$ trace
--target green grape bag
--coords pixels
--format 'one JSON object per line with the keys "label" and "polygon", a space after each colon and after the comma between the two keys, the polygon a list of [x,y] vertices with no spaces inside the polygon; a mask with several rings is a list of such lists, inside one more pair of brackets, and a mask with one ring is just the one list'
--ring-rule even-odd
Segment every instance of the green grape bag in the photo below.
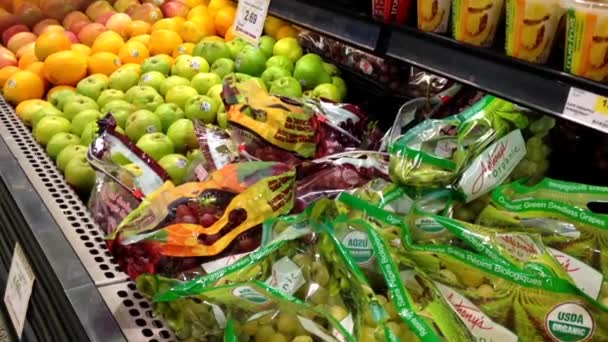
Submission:
{"label": "green grape bag", "polygon": [[464,112],[444,119],[429,119],[416,126],[389,146],[391,176],[395,182],[406,185],[425,187],[442,187],[453,185],[461,191],[469,201],[482,195],[505,179],[525,155],[526,147],[520,130],[528,127],[528,118],[518,106],[492,96],[486,96]]}
{"label": "green grape bag", "polygon": [[516,182],[499,187],[493,191],[491,204],[483,210],[478,218],[478,223],[504,229],[535,233],[540,235],[544,243],[577,285],[581,289],[591,297],[599,300],[604,304],[608,304],[608,284],[606,280],[608,273],[608,216],[591,212],[588,208],[588,204],[605,200],[608,194],[608,188],[546,179],[536,185],[529,187],[520,182]]}
{"label": "green grape bag", "polygon": [[497,341],[543,341],[548,340],[565,341],[608,340],[608,310],[567,280],[531,272],[510,265],[495,261],[488,257],[453,246],[427,244],[423,245],[415,244],[407,226],[393,215],[378,208],[372,208],[367,212],[382,222],[400,226],[403,232],[403,256],[412,261],[433,279],[440,292],[478,340]]}

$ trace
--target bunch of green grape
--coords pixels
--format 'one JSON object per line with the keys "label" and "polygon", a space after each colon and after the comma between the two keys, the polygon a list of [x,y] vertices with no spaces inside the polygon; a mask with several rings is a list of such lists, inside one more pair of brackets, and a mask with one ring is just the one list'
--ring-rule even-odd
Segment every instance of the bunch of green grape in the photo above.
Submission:
{"label": "bunch of green grape", "polygon": [[279,313],[273,312],[253,320],[242,322],[235,327],[240,336],[240,341],[265,342],[311,342],[315,341],[313,335],[304,328],[301,323],[296,314],[284,312]]}
{"label": "bunch of green grape", "polygon": [[396,337],[402,341],[416,341],[417,339],[408,326],[406,325],[398,314],[393,301],[386,298],[390,298],[390,293],[388,296],[380,295],[376,295],[375,299],[378,304],[381,305],[385,316],[383,319],[379,319],[373,315],[371,306],[366,309],[363,314],[363,319],[364,325],[360,332],[358,342],[364,342],[387,341],[383,327],[384,326],[390,330],[393,334]]}
{"label": "bunch of green grape", "polygon": [[529,178],[531,183],[539,182],[545,175],[549,167],[549,156],[551,152],[551,148],[548,144],[547,140],[547,136],[556,123],[555,119],[547,116],[544,116],[532,122],[524,134],[528,137],[526,143],[527,152],[524,158],[516,167],[510,176],[510,180],[514,180],[522,178]]}

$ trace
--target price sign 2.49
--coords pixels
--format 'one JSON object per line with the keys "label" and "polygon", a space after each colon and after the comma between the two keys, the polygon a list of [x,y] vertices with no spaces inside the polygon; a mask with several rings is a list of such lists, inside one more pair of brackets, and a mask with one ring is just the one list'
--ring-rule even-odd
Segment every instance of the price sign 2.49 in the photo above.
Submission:
{"label": "price sign 2.49", "polygon": [[234,31],[237,36],[253,44],[257,45],[262,34],[270,0],[240,0],[238,4],[237,13],[234,25]]}

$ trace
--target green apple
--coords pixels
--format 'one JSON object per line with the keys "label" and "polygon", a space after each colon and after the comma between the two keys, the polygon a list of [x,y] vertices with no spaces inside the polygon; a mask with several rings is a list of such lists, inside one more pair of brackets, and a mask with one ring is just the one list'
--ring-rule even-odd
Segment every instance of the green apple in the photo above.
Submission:
{"label": "green apple", "polygon": [[291,77],[291,73],[287,70],[281,67],[275,66],[267,68],[263,73],[262,72],[261,78],[267,87],[270,87],[273,81],[278,80],[278,79],[284,77]]}
{"label": "green apple", "polygon": [[184,117],[184,112],[180,107],[173,103],[166,103],[161,105],[156,109],[154,113],[160,118],[164,132],[166,132],[169,128],[175,121]]}
{"label": "green apple", "polygon": [[62,116],[57,116],[54,115],[50,116],[46,116],[40,119],[40,120],[36,125],[33,131],[33,135],[36,141],[41,145],[46,146],[52,137],[56,134],[63,132],[70,133],[71,126],[70,121]]}
{"label": "green apple", "polygon": [[207,124],[210,124],[215,122],[216,115],[219,105],[214,99],[205,95],[199,95],[189,99],[186,103],[185,108],[185,112],[186,118],[193,120],[196,119],[200,120]]}
{"label": "green apple", "polygon": [[90,122],[85,126],[83,130],[80,138],[81,140],[81,144],[87,146],[91,145],[99,135],[99,127],[97,123],[98,122]]}
{"label": "green apple", "polygon": [[140,85],[133,87],[126,91],[125,94],[125,98],[124,100],[130,103],[134,103],[132,102],[139,97],[150,97],[154,95],[158,94],[154,88],[149,86],[143,86]]}
{"label": "green apple", "polygon": [[272,37],[267,35],[263,35],[265,36],[260,37],[259,43],[259,47],[266,56],[268,58],[272,56],[273,54],[273,48],[277,41]]}
{"label": "green apple", "polygon": [[195,56],[199,56],[205,59],[209,64],[213,64],[217,59],[222,58],[231,58],[231,51],[227,44],[223,42],[213,41],[201,41],[194,47],[193,53]]}
{"label": "green apple", "polygon": [[294,63],[302,56],[303,52],[301,47],[298,42],[296,38],[291,37],[287,37],[281,39],[276,42],[273,48],[273,56],[284,56],[290,59]]}
{"label": "green apple", "polygon": [[187,150],[197,148],[199,147],[197,139],[195,132],[194,125],[192,120],[182,118],[177,120],[172,124],[167,131],[167,135],[173,143],[176,151],[183,152]]}
{"label": "green apple", "polygon": [[61,132],[54,135],[49,141],[46,147],[46,151],[49,156],[54,160],[55,160],[61,151],[66,147],[72,145],[80,145],[80,137],[74,134],[65,132]]}
{"label": "green apple", "polygon": [[233,60],[226,58],[218,58],[211,66],[211,67],[210,71],[215,74],[219,76],[218,77],[222,78],[226,75],[235,71],[235,64]]}
{"label": "green apple", "polygon": [[162,123],[160,119],[152,111],[142,109],[137,111],[133,113],[127,118],[125,131],[130,140],[136,142],[144,135],[150,133],[162,132]]}
{"label": "green apple", "polygon": [[32,128],[35,128],[37,124],[43,117],[52,116],[63,116],[63,112],[58,109],[54,107],[44,107],[39,109],[32,115],[31,120]]}
{"label": "green apple", "polygon": [[231,41],[225,44],[229,45],[228,46],[230,50],[230,57],[231,59],[235,59],[238,54],[247,46],[249,45],[249,44],[240,38],[236,38]]}
{"label": "green apple", "polygon": [[315,98],[313,94],[313,90],[307,90],[303,92],[302,95],[303,98],[307,98],[311,99]]}
{"label": "green apple", "polygon": [[266,68],[269,68],[274,66],[279,67],[281,67],[289,71],[290,75],[290,77],[293,72],[294,66],[294,64],[288,57],[282,56],[271,56],[266,62]]}
{"label": "green apple", "polygon": [[125,95],[122,91],[114,89],[107,89],[103,91],[102,91],[97,100],[97,103],[100,108],[104,108],[105,105],[114,100],[120,100],[124,99]]}
{"label": "green apple", "polygon": [[114,118],[117,124],[117,130],[125,128],[127,119],[135,109],[132,110],[128,109],[119,108],[110,112],[111,114]]}
{"label": "green apple", "polygon": [[57,91],[48,96],[47,100],[53,105],[60,110],[62,109],[64,104],[67,103],[68,98],[77,94],[76,90],[72,89],[62,89],[64,90]]}
{"label": "green apple", "polygon": [[313,89],[313,97],[321,99],[327,99],[336,102],[342,102],[341,94],[340,90],[334,85],[330,83],[325,83],[317,86]]}
{"label": "green apple", "polygon": [[184,55],[180,55],[175,58],[174,60],[174,64],[178,62],[181,62],[188,61],[194,56],[185,54]]}
{"label": "green apple", "polygon": [[85,110],[92,109],[98,110],[99,108],[96,102],[91,98],[87,97],[83,95],[78,95],[65,105],[63,111],[63,116],[71,121],[75,115]]}
{"label": "green apple", "polygon": [[284,77],[278,79],[273,82],[270,87],[270,93],[281,95],[285,96],[298,98],[302,96],[302,89],[300,83],[293,77],[288,76]]}
{"label": "green apple", "polygon": [[90,109],[76,114],[72,120],[71,126],[71,132],[77,135],[77,136],[81,136],[83,131],[87,124],[91,122],[95,122],[101,118],[102,114],[98,110]]}
{"label": "green apple", "polygon": [[222,95],[223,89],[223,84],[216,84],[209,89],[206,95],[215,100],[219,103],[223,103]]}
{"label": "green apple", "polygon": [[127,68],[115,70],[110,76],[109,79],[109,88],[119,90],[125,92],[131,88],[137,85],[139,79],[139,75],[137,71]]}
{"label": "green apple", "polygon": [[163,157],[170,154],[174,154],[174,147],[172,141],[165,135],[161,133],[149,133],[144,135],[138,140],[136,145],[152,158],[158,161]]}
{"label": "green apple", "polygon": [[78,192],[84,194],[88,194],[95,184],[96,174],[94,170],[90,165],[86,157],[87,156],[78,156],[69,162],[66,166],[64,175],[67,183],[73,187]]}
{"label": "green apple", "polygon": [[141,66],[141,72],[145,74],[146,73],[152,71],[158,71],[164,75],[168,75],[171,69],[171,66],[167,60],[161,56],[154,56],[148,58],[144,60]]}
{"label": "green apple", "polygon": [[50,102],[44,101],[37,101],[29,105],[23,110],[17,114],[22,121],[28,126],[32,126],[32,118],[35,113],[40,110],[47,108],[55,108]]}
{"label": "green apple", "polygon": [[141,86],[149,86],[153,88],[157,91],[160,91],[160,87],[161,85],[166,79],[165,75],[163,73],[156,71],[150,71],[145,73],[141,76],[138,84]]}
{"label": "green apple", "polygon": [[332,82],[330,82],[340,90],[340,96],[343,101],[346,97],[347,93],[347,87],[345,81],[341,78],[337,76],[333,76],[332,78]]}
{"label": "green apple", "polygon": [[102,92],[108,88],[109,80],[107,76],[103,74],[93,74],[78,82],[77,87],[77,92],[82,95],[86,96],[96,101],[99,97]]}
{"label": "green apple", "polygon": [[88,149],[88,147],[83,145],[69,145],[61,150],[56,159],[56,164],[58,169],[63,173],[65,170],[67,164],[72,160],[76,158],[82,157],[86,157]]}
{"label": "green apple", "polygon": [[173,103],[179,106],[180,108],[185,109],[185,105],[187,100],[198,95],[197,90],[192,87],[188,85],[178,85],[169,89],[165,96],[166,103]]}
{"label": "green apple", "polygon": [[[199,94],[204,95],[208,92],[211,87],[217,84],[221,84],[222,82],[221,78],[215,73],[199,73],[192,78],[191,83],[191,87],[195,89]],[[222,59],[218,60],[219,61]]]}
{"label": "green apple", "polygon": [[180,154],[170,154],[166,155],[159,160],[159,165],[164,168],[169,175],[171,179],[175,185],[179,185],[183,183],[188,175],[189,164],[189,160],[184,156]]}
{"label": "green apple", "polygon": [[138,109],[146,109],[150,111],[155,111],[157,107],[164,103],[163,97],[154,90],[154,88],[146,86],[138,86],[133,88],[126,93],[127,99],[129,96],[129,92],[133,89],[137,90],[131,93],[132,97],[131,103]]}
{"label": "green apple", "polygon": [[293,77],[299,81],[303,88],[308,89],[312,89],[322,83],[330,83],[331,79],[324,69],[323,66],[323,61],[321,57],[315,54],[306,54],[297,61],[295,65]]}
{"label": "green apple", "polygon": [[[218,126],[221,128],[225,129],[228,128],[228,115],[225,109],[225,108],[221,107],[218,111],[216,118]],[[221,110],[222,108],[224,109],[222,110]]]}
{"label": "green apple", "polygon": [[236,71],[240,73],[244,73],[253,76],[260,76],[265,68],[265,64],[267,57],[264,52],[258,48],[250,48],[242,50],[237,56],[235,62]]}
{"label": "green apple", "polygon": [[189,80],[195,75],[200,72],[209,72],[209,65],[206,60],[201,57],[193,56],[194,57],[184,58],[176,61],[171,70],[172,75],[183,77]]}
{"label": "green apple", "polygon": [[201,150],[202,149],[196,148],[198,149],[195,149],[188,151],[186,156],[191,164],[194,162],[199,162],[203,160],[204,160],[204,156]]}
{"label": "green apple", "polygon": [[267,89],[264,83],[261,78],[257,77],[255,77],[242,73],[233,73],[226,75],[223,80],[227,80],[227,79],[231,78],[235,79],[237,83],[241,83],[249,81],[253,81],[258,84],[258,86],[265,90]]}
{"label": "green apple", "polygon": [[330,76],[335,76],[339,74],[339,72],[338,68],[334,65],[333,64],[324,62],[323,64],[323,68],[326,73]]}
{"label": "green apple", "polygon": [[176,86],[181,85],[190,85],[190,80],[187,79],[182,77],[176,76],[170,76],[161,84],[160,89],[160,94],[166,98],[166,94],[168,90]]}

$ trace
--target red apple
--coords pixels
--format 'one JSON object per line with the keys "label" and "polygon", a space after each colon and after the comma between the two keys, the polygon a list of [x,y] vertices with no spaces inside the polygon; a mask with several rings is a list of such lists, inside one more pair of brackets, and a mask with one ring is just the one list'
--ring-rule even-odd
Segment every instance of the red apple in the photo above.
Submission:
{"label": "red apple", "polygon": [[101,24],[97,23],[91,23],[86,25],[82,28],[78,34],[78,38],[82,43],[86,45],[91,46],[95,40],[100,34],[106,30],[105,26]]}
{"label": "red apple", "polygon": [[91,23],[89,19],[87,17],[87,20],[82,20],[75,22],[70,26],[69,30],[77,35],[79,34],[82,29],[82,28]]}
{"label": "red apple", "polygon": [[107,22],[116,12],[107,12],[97,17],[98,18],[94,21],[101,24],[105,26],[105,25]]}
{"label": "red apple", "polygon": [[166,0],[144,0],[141,2],[145,3],[149,3],[153,4],[157,6],[160,6],[167,2]]}
{"label": "red apple", "polygon": [[2,68],[6,66],[17,66],[18,62],[15,56],[9,51],[5,49],[3,49],[0,53],[0,68]]}
{"label": "red apple", "polygon": [[86,12],[87,16],[93,21],[97,21],[97,18],[108,12],[114,12],[114,8],[106,1],[101,0],[93,2],[91,5],[87,6]]}
{"label": "red apple", "polygon": [[29,28],[26,26],[22,24],[17,24],[19,25],[14,25],[5,30],[2,34],[2,44],[7,45],[10,38],[17,33],[22,32],[29,32]]}
{"label": "red apple", "polygon": [[151,3],[145,3],[133,9],[131,16],[132,20],[140,20],[145,21],[149,23],[153,23],[163,18],[162,11],[155,5]]}
{"label": "red apple", "polygon": [[15,53],[22,47],[29,43],[36,42],[37,36],[30,32],[19,32],[12,36],[7,43],[7,47],[11,52]]}
{"label": "red apple", "polygon": [[125,13],[129,7],[136,5],[138,5],[141,3],[137,0],[116,0],[116,1],[113,6],[118,12]]}
{"label": "red apple", "polygon": [[14,13],[20,18],[20,22],[30,27],[31,27],[44,18],[42,11],[36,4],[29,2],[22,2],[19,6],[15,8]]}
{"label": "red apple", "polygon": [[12,0],[0,0],[0,9],[2,9],[8,12],[13,12],[13,7]]}
{"label": "red apple", "polygon": [[32,30],[34,34],[38,35],[42,34],[42,33],[47,26],[54,25],[61,25],[59,21],[55,19],[44,19],[36,24],[33,28]]}
{"label": "red apple", "polygon": [[106,23],[106,28],[114,31],[120,34],[124,38],[128,37],[130,25],[132,21],[130,16],[124,13],[117,13],[110,17]]}
{"label": "red apple", "polygon": [[189,7],[186,5],[180,2],[176,1],[169,1],[161,5],[161,9],[165,17],[174,17],[178,16],[183,17],[187,17],[189,11]]}
{"label": "red apple", "polygon": [[45,16],[51,18],[59,20],[63,19],[68,13],[77,9],[76,5],[72,1],[58,0],[45,0],[40,2],[41,9]]}
{"label": "red apple", "polygon": [[80,42],[76,34],[70,31],[65,31],[64,33],[70,40],[73,44],[80,43]]}
{"label": "red apple", "polygon": [[15,15],[11,13],[7,12],[3,9],[0,9],[0,32],[3,32],[8,28],[19,23],[18,17]]}
{"label": "red apple", "polygon": [[86,15],[86,14],[80,11],[72,11],[66,15],[62,22],[64,28],[65,28],[70,31],[71,26],[76,22],[84,20],[89,21],[89,19]]}

